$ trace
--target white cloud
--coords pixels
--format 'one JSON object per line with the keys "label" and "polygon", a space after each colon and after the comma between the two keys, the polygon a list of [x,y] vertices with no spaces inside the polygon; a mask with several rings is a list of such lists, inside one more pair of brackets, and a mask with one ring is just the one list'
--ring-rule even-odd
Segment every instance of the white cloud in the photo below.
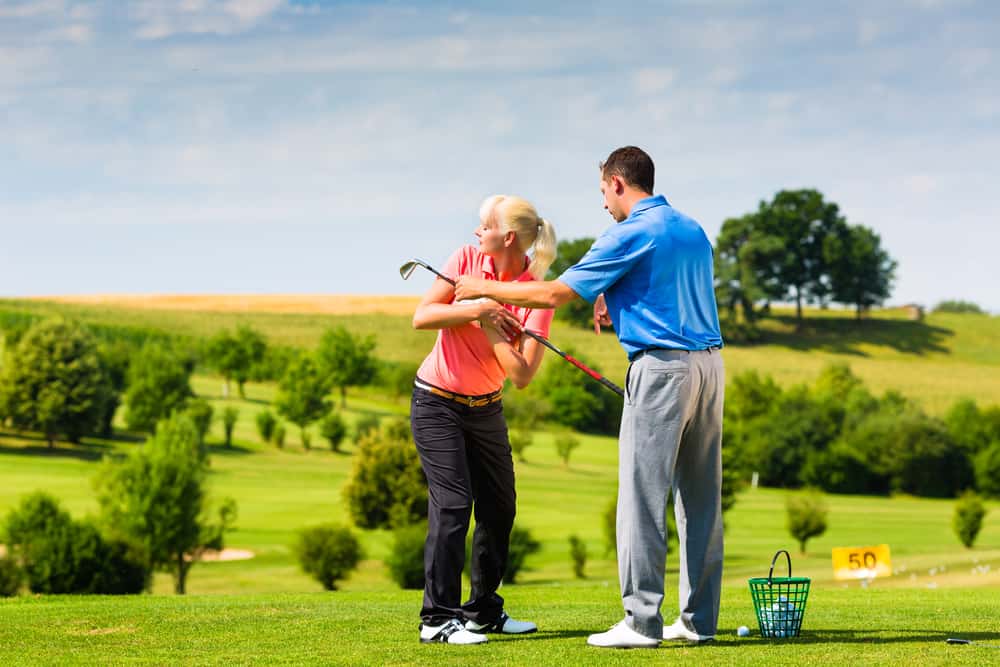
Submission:
{"label": "white cloud", "polygon": [[676,76],[675,70],[668,68],[642,68],[637,71],[633,77],[634,85],[637,91],[641,94],[657,94],[662,92],[671,86]]}
{"label": "white cloud", "polygon": [[274,14],[282,5],[282,0],[230,0],[224,3],[210,2],[203,0],[184,0],[178,3],[167,0],[142,0],[128,4],[129,13],[135,25],[135,34],[139,39],[155,40],[183,34],[206,34],[229,35],[250,30],[266,18]]}

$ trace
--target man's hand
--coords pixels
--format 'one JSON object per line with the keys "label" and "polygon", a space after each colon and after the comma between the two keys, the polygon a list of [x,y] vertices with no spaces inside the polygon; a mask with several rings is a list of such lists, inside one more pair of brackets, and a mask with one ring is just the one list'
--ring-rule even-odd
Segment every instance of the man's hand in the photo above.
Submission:
{"label": "man's hand", "polygon": [[480,298],[489,295],[485,293],[488,281],[484,279],[474,277],[467,275],[462,275],[457,278],[455,289],[455,300],[460,301]]}
{"label": "man's hand", "polygon": [[611,326],[612,322],[609,316],[604,295],[600,294],[595,300],[593,310],[593,319],[595,334],[600,335],[601,331],[601,326]]}

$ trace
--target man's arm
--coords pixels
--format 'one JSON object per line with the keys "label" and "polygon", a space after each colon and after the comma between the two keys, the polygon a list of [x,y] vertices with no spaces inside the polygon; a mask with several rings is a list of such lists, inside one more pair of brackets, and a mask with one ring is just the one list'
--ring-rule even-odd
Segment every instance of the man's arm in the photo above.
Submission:
{"label": "man's arm", "polygon": [[558,280],[513,282],[486,280],[464,275],[458,278],[455,293],[457,300],[473,299],[487,297],[503,303],[532,308],[556,308],[578,297],[577,293],[567,285]]}

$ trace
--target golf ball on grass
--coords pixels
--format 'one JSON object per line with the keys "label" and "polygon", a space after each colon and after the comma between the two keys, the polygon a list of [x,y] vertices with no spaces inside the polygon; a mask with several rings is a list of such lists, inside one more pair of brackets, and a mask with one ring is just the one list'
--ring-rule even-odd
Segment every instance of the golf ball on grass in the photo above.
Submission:
{"label": "golf ball on grass", "polygon": [[745,637],[749,636],[750,632],[749,627],[745,626],[739,626],[737,630],[737,635],[740,637]]}

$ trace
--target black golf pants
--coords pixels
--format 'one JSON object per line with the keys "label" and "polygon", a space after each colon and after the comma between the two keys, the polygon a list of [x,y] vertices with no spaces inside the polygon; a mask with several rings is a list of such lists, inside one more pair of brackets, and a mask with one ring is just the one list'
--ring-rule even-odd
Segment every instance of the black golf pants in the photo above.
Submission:
{"label": "black golf pants", "polygon": [[[467,619],[482,624],[497,621],[503,609],[503,599],[496,593],[507,564],[510,534],[515,516],[515,479],[507,429],[500,401],[481,407],[470,407],[415,387],[411,404],[411,428],[429,488],[428,531],[424,554],[425,584],[421,615],[424,625],[438,625],[452,618]],[[472,545],[470,599],[460,605],[466,539],[473,510],[476,522]]]}

